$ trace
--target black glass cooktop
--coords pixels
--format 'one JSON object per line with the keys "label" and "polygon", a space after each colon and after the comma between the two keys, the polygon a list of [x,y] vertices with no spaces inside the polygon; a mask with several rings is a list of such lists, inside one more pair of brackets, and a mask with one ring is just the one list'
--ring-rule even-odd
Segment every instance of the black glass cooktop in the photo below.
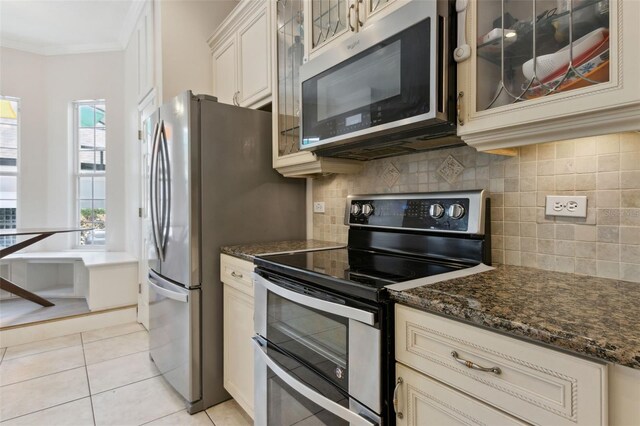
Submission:
{"label": "black glass cooktop", "polygon": [[434,261],[415,257],[403,256],[371,251],[343,248],[306,252],[262,256],[255,258],[255,265],[285,275],[311,282],[321,286],[330,288],[341,293],[377,300],[377,293],[386,286],[395,283],[408,281],[453,271],[465,267],[461,265]]}

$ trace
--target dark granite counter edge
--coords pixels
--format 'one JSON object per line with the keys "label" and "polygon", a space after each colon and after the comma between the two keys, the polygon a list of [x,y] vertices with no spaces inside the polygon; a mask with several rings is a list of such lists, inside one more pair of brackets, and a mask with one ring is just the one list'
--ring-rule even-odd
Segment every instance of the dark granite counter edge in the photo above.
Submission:
{"label": "dark granite counter edge", "polygon": [[516,337],[535,344],[537,343],[554,349],[595,360],[614,363],[640,370],[640,360],[632,356],[627,359],[621,359],[610,351],[596,344],[594,340],[587,337],[564,332],[559,330],[548,330],[530,327],[526,324],[488,315],[473,309],[457,307],[442,303],[436,303],[421,297],[409,295],[401,291],[389,290],[390,299],[407,306],[467,323],[504,334],[511,337]]}
{"label": "dark granite counter edge", "polygon": [[227,246],[221,246],[220,252],[227,255],[252,262],[256,256],[280,253],[321,250],[342,247],[347,244],[311,239],[305,240],[292,240],[261,243],[239,245]]}
{"label": "dark granite counter edge", "polygon": [[249,262],[253,262],[255,256],[254,255],[250,255],[242,252],[238,252],[231,250],[226,247],[221,247],[221,248],[220,252],[223,254],[249,261]]}

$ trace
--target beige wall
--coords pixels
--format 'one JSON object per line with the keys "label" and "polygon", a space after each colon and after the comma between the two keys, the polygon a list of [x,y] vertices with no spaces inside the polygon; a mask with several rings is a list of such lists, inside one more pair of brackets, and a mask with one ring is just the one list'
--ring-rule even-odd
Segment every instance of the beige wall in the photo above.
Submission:
{"label": "beige wall", "polygon": [[159,71],[161,82],[160,92],[162,101],[169,100],[185,90],[191,90],[196,94],[212,94],[213,86],[212,68],[213,70],[211,51],[206,41],[237,4],[236,0],[218,0],[214,1],[188,0],[162,0],[155,3],[160,15],[161,53],[161,67]]}
{"label": "beige wall", "polygon": [[[124,121],[123,52],[90,53],[69,55],[43,56],[7,48],[0,48],[1,63],[0,68],[0,92],[5,95],[21,98],[19,201],[18,221],[20,227],[58,227],[75,225],[75,205],[74,154],[70,131],[70,114],[72,102],[78,100],[105,99],[108,117],[106,137],[107,143],[107,169],[106,173],[107,189],[107,251],[123,251],[125,244],[124,219]],[[30,249],[37,250],[59,250],[71,248],[75,243],[76,234],[55,235]]]}
{"label": "beige wall", "polygon": [[[345,198],[347,194],[454,190],[483,188],[489,190],[492,203],[492,254],[494,262],[640,282],[640,133],[627,133],[528,146],[519,149],[517,157],[506,157],[477,152],[469,147],[440,150],[368,162],[362,172],[356,175],[333,175],[313,180],[313,201],[324,201],[326,214],[313,214],[313,238],[346,243],[348,230],[343,224]],[[587,195],[589,216],[585,219],[549,217],[544,216],[545,195]],[[436,169],[450,154],[466,167],[455,183],[450,185],[436,173]],[[381,177],[390,163],[401,172],[397,182],[389,186]]]}

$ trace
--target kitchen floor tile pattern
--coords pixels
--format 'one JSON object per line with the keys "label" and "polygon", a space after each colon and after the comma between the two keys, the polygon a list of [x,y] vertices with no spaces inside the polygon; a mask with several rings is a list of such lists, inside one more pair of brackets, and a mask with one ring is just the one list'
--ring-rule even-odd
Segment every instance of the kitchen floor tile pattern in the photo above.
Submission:
{"label": "kitchen floor tile pattern", "polygon": [[31,426],[48,425],[102,425],[135,426],[139,425],[222,426],[239,426],[252,425],[252,421],[233,399],[192,416],[186,412],[182,399],[161,377],[149,357],[149,343],[148,334],[140,324],[132,323],[89,332],[81,333],[0,349],[0,424],[5,425],[27,425]]}

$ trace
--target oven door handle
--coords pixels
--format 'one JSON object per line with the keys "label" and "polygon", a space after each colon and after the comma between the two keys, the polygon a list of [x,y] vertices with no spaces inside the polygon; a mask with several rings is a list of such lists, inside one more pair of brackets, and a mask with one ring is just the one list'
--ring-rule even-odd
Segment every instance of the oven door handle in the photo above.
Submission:
{"label": "oven door handle", "polygon": [[302,383],[289,374],[267,355],[258,341],[258,337],[252,338],[256,351],[260,356],[262,360],[275,374],[289,386],[309,400],[335,415],[347,421],[353,426],[375,426],[375,424],[347,408],[320,394]]}
{"label": "oven door handle", "polygon": [[364,323],[372,326],[375,325],[375,316],[373,313],[343,305],[308,296],[286,289],[271,282],[259,275],[254,274],[255,279],[255,283],[260,285],[269,291],[289,300],[303,305],[309,307]]}

